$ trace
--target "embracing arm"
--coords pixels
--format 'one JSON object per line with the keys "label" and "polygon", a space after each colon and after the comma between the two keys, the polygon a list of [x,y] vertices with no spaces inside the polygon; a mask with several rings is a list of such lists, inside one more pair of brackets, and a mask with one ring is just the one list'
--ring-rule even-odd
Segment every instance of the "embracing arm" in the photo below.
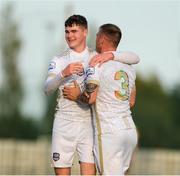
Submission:
{"label": "embracing arm", "polygon": [[132,52],[118,52],[114,51],[116,52],[112,52],[114,56],[114,60],[117,61],[127,64],[135,64],[139,63],[140,59],[139,56]]}
{"label": "embracing arm", "polygon": [[91,67],[95,67],[98,63],[99,64],[99,68],[104,62],[110,61],[108,60],[113,60],[127,64],[135,64],[139,63],[140,59],[139,56],[132,52],[124,52],[110,51],[112,52],[107,52],[95,55],[96,56],[93,56],[89,63],[89,64]]}
{"label": "embracing arm", "polygon": [[79,97],[79,101],[83,102],[84,103],[92,104],[95,103],[97,95],[98,90],[98,86],[97,84],[89,83],[87,85],[86,83],[86,88],[82,95]]}

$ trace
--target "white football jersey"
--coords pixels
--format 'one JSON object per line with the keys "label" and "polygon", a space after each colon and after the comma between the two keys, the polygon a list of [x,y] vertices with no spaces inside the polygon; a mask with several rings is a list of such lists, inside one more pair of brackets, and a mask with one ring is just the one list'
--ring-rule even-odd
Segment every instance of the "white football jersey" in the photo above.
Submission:
{"label": "white football jersey", "polygon": [[[68,86],[73,86],[73,82],[75,79],[81,88],[84,86],[85,72],[84,70],[83,72],[79,74],[75,74],[64,79],[63,82],[59,88],[59,93],[57,101],[57,108],[56,108],[58,116],[61,118],[63,118],[75,121],[89,119],[90,115],[90,111],[89,106],[82,104],[63,98],[62,90],[66,84]],[[71,63],[78,62],[82,62],[84,68],[87,67],[90,58],[94,56],[97,53],[87,48],[83,51],[84,52],[78,53],[70,49],[68,49],[62,54],[53,58],[50,63],[49,65],[48,72],[48,76],[55,75],[57,75]]]}
{"label": "white football jersey", "polygon": [[93,83],[99,85],[99,88],[95,105],[96,115],[101,124],[101,133],[111,133],[117,129],[125,129],[127,124],[121,123],[121,119],[125,117],[130,117],[130,126],[134,128],[135,127],[131,117],[131,113],[130,109],[129,100],[130,94],[132,89],[135,84],[136,75],[135,73],[135,69],[130,65],[114,61],[107,61],[109,62],[105,63],[100,67],[96,66],[94,69],[94,67],[90,67],[86,70],[87,78],[87,83]]}

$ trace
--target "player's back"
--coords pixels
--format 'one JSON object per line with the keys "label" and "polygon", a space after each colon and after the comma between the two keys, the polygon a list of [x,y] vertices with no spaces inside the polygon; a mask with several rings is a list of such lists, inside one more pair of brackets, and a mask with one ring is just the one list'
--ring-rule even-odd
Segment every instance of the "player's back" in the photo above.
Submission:
{"label": "player's back", "polygon": [[101,66],[99,69],[99,83],[100,81],[99,89],[96,102],[97,110],[100,117],[104,116],[107,118],[113,118],[118,116],[120,118],[124,116],[124,115],[129,116],[131,116],[131,113],[129,103],[129,97],[132,89],[135,83],[135,79],[136,77],[134,68],[130,65],[129,65],[114,61],[109,61]]}

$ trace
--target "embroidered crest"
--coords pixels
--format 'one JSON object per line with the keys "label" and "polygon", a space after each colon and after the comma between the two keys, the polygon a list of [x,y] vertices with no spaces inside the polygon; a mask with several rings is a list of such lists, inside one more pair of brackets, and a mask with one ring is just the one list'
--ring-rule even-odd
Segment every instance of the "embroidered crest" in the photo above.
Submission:
{"label": "embroidered crest", "polygon": [[54,154],[53,152],[53,159],[54,161],[58,161],[60,158],[60,154],[55,152]]}

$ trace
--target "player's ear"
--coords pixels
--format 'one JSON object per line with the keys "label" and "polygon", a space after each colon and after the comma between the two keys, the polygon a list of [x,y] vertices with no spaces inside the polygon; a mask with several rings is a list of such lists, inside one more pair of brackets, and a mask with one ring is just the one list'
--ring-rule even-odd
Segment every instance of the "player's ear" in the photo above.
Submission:
{"label": "player's ear", "polygon": [[84,29],[84,36],[87,36],[88,34],[88,29]]}

